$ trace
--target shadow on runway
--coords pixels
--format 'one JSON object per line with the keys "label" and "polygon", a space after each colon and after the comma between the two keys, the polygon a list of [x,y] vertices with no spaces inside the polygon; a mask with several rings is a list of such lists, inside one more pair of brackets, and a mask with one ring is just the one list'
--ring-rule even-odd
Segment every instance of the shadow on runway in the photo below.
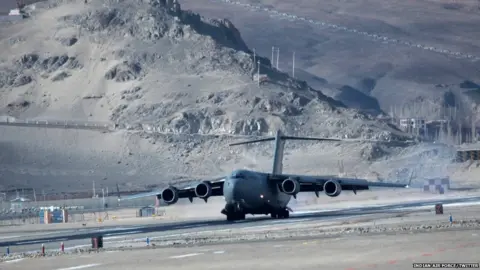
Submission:
{"label": "shadow on runway", "polygon": [[[13,246],[28,245],[36,243],[43,243],[75,240],[88,239],[95,236],[113,234],[117,235],[128,234],[136,234],[180,230],[188,228],[199,227],[208,227],[226,225],[231,224],[233,229],[243,225],[265,221],[267,226],[270,221],[278,221],[278,219],[272,219],[267,216],[258,217],[258,215],[244,220],[231,222],[223,220],[188,221],[182,222],[155,224],[140,226],[136,225],[119,227],[115,226],[80,229],[72,233],[72,229],[67,232],[60,232],[54,236],[39,238],[32,238],[13,241],[0,242],[0,247]],[[420,201],[405,203],[376,206],[349,208],[336,210],[301,212],[297,213],[293,212],[288,220],[292,220],[308,218],[327,220],[330,218],[356,216],[370,214],[393,213],[398,212],[410,208],[434,205],[438,203],[448,204],[463,203],[480,202],[480,197],[470,197],[466,198],[460,198],[429,201]]]}

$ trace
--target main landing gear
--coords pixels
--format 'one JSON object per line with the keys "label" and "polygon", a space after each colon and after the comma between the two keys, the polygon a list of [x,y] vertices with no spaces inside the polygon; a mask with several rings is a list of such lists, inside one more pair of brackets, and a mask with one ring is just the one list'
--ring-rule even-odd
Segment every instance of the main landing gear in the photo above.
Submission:
{"label": "main landing gear", "polygon": [[240,220],[244,220],[246,215],[244,214],[246,213],[238,212],[234,212],[232,213],[228,213],[226,214],[227,218],[227,221],[233,221]]}
{"label": "main landing gear", "polygon": [[281,209],[283,210],[276,211],[271,213],[271,217],[274,219],[278,219],[289,218],[289,211],[286,209]]}
{"label": "main landing gear", "polygon": [[220,212],[223,214],[227,216],[227,221],[233,221],[240,220],[244,220],[246,215],[242,210],[242,206],[241,208],[239,204],[235,204],[237,205],[226,205],[224,209]]}

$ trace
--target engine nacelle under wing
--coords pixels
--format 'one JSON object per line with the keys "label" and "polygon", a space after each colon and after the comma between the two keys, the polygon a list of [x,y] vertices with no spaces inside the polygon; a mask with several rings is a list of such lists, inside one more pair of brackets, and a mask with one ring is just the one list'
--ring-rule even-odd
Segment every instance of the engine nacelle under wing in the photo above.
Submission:
{"label": "engine nacelle under wing", "polygon": [[207,201],[207,200],[212,194],[212,187],[209,181],[204,181],[200,183],[195,187],[195,192],[196,196],[205,200],[206,203]]}
{"label": "engine nacelle under wing", "polygon": [[300,184],[296,179],[288,178],[284,180],[281,185],[282,192],[283,192],[289,195],[294,195],[292,196],[296,197],[296,194],[300,192]]}
{"label": "engine nacelle under wing", "polygon": [[161,192],[162,200],[167,204],[174,204],[178,201],[179,197],[178,189],[172,186],[166,188]]}
{"label": "engine nacelle under wing", "polygon": [[340,183],[336,180],[332,180],[334,179],[326,181],[323,188],[327,196],[334,197],[339,196],[342,190]]}

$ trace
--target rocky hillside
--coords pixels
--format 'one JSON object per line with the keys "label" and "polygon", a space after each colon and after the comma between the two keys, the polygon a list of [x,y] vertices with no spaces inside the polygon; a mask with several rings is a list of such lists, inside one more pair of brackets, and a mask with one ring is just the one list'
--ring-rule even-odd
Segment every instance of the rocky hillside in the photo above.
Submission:
{"label": "rocky hillside", "polygon": [[[280,128],[293,133],[313,133],[324,136],[371,137],[389,137],[397,131],[326,96],[321,92],[272,68],[269,59],[254,54],[246,45],[237,29],[228,20],[208,19],[189,11],[182,10],[178,2],[157,0],[118,0],[98,1],[54,0],[31,5],[29,19],[17,24],[2,28],[0,46],[7,49],[0,51],[0,97],[3,102],[0,113],[20,118],[67,119],[114,121],[121,127],[138,130],[142,125],[163,133],[238,134],[266,134]],[[258,62],[260,66],[261,86],[257,82]]]}
{"label": "rocky hillside", "polygon": [[[271,169],[272,145],[231,148],[226,145],[244,135],[271,135],[278,127],[290,134],[344,138],[395,139],[406,137],[397,129],[325,95],[327,88],[316,89],[271,67],[269,59],[255,54],[244,42],[238,30],[227,20],[208,19],[194,13],[182,10],[179,4],[171,1],[123,0],[91,1],[77,0],[52,0],[29,6],[30,18],[18,23],[1,26],[0,31],[0,116],[9,115],[15,118],[104,121],[115,122],[119,128],[116,132],[103,134],[93,131],[0,127],[0,186],[6,188],[28,188],[43,189],[53,192],[79,190],[91,191],[92,180],[99,187],[135,189],[166,183],[178,178],[220,176],[240,167],[266,171]],[[438,165],[432,157],[421,158],[408,156],[409,162],[391,166],[394,156],[404,153],[402,149],[379,144],[363,143],[349,144],[292,142],[286,147],[285,171],[312,174],[338,174],[338,160],[344,161],[348,174],[373,179],[390,177],[399,169],[415,166],[427,159]],[[146,133],[142,130],[150,130],[157,134]],[[209,136],[227,134],[232,136]]]}

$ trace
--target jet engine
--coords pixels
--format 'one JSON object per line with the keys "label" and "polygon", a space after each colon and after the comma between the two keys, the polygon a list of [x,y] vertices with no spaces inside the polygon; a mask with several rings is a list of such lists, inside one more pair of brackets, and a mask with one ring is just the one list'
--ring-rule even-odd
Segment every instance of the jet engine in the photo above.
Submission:
{"label": "jet engine", "polygon": [[197,197],[204,199],[208,199],[212,194],[212,187],[210,183],[211,182],[204,181],[200,183],[195,187],[195,193]]}
{"label": "jet engine", "polygon": [[174,204],[178,201],[179,197],[179,195],[178,190],[174,187],[167,187],[161,192],[161,196],[163,200],[166,204]]}
{"label": "jet engine", "polygon": [[335,197],[338,196],[341,192],[342,191],[341,186],[339,182],[335,180],[327,180],[329,181],[325,182],[324,187],[323,187],[326,194],[327,195],[331,197]]}
{"label": "jet engine", "polygon": [[300,193],[300,183],[295,179],[287,178],[282,182],[281,187],[283,192],[289,195],[293,195],[294,197],[299,191]]}

